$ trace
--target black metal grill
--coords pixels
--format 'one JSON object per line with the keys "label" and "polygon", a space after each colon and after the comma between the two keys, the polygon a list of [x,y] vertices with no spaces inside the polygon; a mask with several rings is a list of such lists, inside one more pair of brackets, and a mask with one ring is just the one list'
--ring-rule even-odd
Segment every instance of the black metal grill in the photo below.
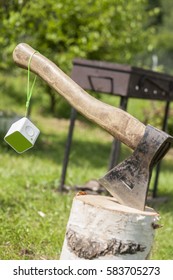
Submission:
{"label": "black metal grill", "polygon": [[118,96],[123,96],[146,99],[154,100],[173,101],[173,78],[172,76],[156,72],[135,67],[105,62],[85,60],[83,59],[75,59],[73,63],[73,68],[71,76],[81,87],[87,90],[92,90],[98,92],[106,93]]}

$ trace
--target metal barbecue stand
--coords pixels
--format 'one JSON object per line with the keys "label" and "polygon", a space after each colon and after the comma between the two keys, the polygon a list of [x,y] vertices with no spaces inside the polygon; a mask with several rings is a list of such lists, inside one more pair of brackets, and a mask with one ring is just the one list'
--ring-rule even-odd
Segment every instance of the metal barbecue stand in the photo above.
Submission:
{"label": "metal barbecue stand", "polygon": [[[162,130],[166,131],[169,113],[170,103],[173,99],[173,77],[165,74],[130,66],[106,62],[81,59],[75,59],[73,62],[73,66],[71,78],[85,90],[90,90],[94,92],[108,94],[120,97],[120,103],[119,107],[124,110],[127,110],[128,98],[137,98],[151,100],[160,100],[165,102],[165,106],[162,126]],[[73,132],[77,115],[77,111],[72,107],[69,129],[66,144],[63,163],[59,189],[61,191],[65,190],[65,182],[71,146],[72,142]],[[109,163],[108,170],[112,169],[118,162],[121,144],[118,140],[114,139],[112,145]],[[152,198],[157,197],[158,182],[161,164],[160,162],[156,167],[154,183],[152,190]]]}

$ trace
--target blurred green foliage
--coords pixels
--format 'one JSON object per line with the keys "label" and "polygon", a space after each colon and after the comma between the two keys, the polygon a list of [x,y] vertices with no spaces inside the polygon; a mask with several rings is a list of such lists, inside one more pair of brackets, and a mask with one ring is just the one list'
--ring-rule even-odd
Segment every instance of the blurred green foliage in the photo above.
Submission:
{"label": "blurred green foliage", "polygon": [[[121,0],[72,0],[60,0],[56,1],[52,0],[39,0],[35,1],[27,0],[0,0],[0,32],[0,69],[11,75],[18,68],[13,64],[12,55],[13,50],[18,43],[23,42],[30,44],[35,49],[42,53],[57,64],[61,69],[70,74],[73,58],[77,57],[121,63],[142,66],[146,64],[145,56],[151,57],[152,48],[151,39],[155,31],[153,27],[152,20],[158,15],[158,10],[148,5],[148,0],[135,0],[131,1]],[[70,106],[60,97],[56,96],[51,89],[40,82],[44,92],[48,93],[49,99],[49,106],[48,111],[57,116],[69,117],[70,111]],[[8,90],[1,85],[1,90],[8,93]],[[15,79],[17,74],[13,74]],[[145,54],[144,58],[141,54]],[[22,72],[17,72],[18,75]]]}
{"label": "blurred green foliage", "polygon": [[156,33],[153,39],[153,44],[155,52],[158,58],[158,64],[163,66],[162,67],[162,71],[166,72],[170,74],[173,74],[173,25],[172,21],[173,15],[173,4],[172,0],[155,0],[155,1],[157,5],[160,9],[160,15],[157,22],[156,23]]}
{"label": "blurred green foliage", "polygon": [[[98,60],[102,60],[145,67],[152,68],[152,57],[157,58],[155,70],[160,70],[172,73],[173,55],[173,42],[172,22],[173,6],[171,0],[155,0],[151,1],[147,0],[80,0],[60,0],[56,1],[52,0],[39,0],[35,1],[27,0],[0,0],[0,51],[0,64],[1,76],[4,77],[4,71],[10,76],[14,75],[14,79],[21,74],[13,62],[12,57],[13,50],[18,43],[23,42],[27,43],[42,53],[57,64],[59,67],[70,75],[73,58],[78,57]],[[70,111],[69,105],[60,97],[54,94],[52,90],[40,81],[38,83],[40,88],[39,91],[47,92],[49,99],[49,106],[44,107],[42,112],[49,112],[55,116],[60,117],[69,117]],[[5,75],[6,82],[0,85],[3,92],[8,92],[8,79]],[[23,87],[20,88],[19,94],[15,93],[16,98],[22,95]]]}
{"label": "blurred green foliage", "polygon": [[143,52],[147,53],[152,51],[152,47],[150,38],[154,33],[154,29],[151,24],[151,19],[157,15],[158,9],[149,9],[148,0],[135,0],[131,1],[121,0],[87,0],[83,1],[75,0],[60,0],[56,1],[52,0],[39,0],[35,1],[27,0],[1,0],[0,12],[1,22],[0,46],[1,50],[1,58],[2,66],[6,67],[12,64],[12,52],[17,43],[21,42],[25,42],[31,45],[47,56],[67,72],[70,68],[73,57],[83,57],[93,59],[114,61],[122,63],[135,63],[136,55]]}

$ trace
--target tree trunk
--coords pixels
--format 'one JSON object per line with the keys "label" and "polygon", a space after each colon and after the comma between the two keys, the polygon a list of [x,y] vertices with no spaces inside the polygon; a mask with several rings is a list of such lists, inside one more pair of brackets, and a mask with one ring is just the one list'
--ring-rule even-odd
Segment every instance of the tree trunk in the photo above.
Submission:
{"label": "tree trunk", "polygon": [[159,218],[157,213],[151,208],[146,207],[144,212],[139,210],[118,204],[114,197],[91,195],[76,195],[74,198],[69,219],[67,226],[65,238],[60,258],[62,260],[70,260],[95,259],[99,260],[103,259],[118,260],[147,259],[152,247],[154,235],[154,230],[157,226],[156,224]]}

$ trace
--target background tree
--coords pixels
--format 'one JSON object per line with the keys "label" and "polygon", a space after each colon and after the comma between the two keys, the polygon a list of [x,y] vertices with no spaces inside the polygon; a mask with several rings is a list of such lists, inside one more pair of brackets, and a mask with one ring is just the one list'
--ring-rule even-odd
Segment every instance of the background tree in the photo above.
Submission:
{"label": "background tree", "polygon": [[[155,31],[151,23],[151,18],[158,12],[154,9],[149,9],[148,0],[135,0],[131,1],[121,0],[87,0],[83,1],[75,0],[61,0],[57,1],[51,0],[46,1],[42,0],[33,1],[29,0],[11,0],[9,1],[1,0],[0,15],[2,19],[1,24],[0,44],[1,52],[1,68],[11,69],[13,65],[12,58],[12,52],[17,43],[21,42],[25,42],[37,49],[52,60],[66,72],[70,72],[73,58],[78,57],[123,63],[127,63],[140,66],[146,64],[142,58],[142,54],[150,56],[153,49],[151,42],[151,38]],[[51,111],[55,111],[55,99],[54,94],[49,88],[48,92],[51,100]]]}
{"label": "background tree", "polygon": [[163,71],[168,73],[173,74],[173,25],[172,21],[173,15],[173,4],[171,0],[155,0],[156,4],[156,6],[160,8],[160,15],[159,19],[156,24],[156,33],[152,41],[153,43],[155,54],[157,55],[159,64],[162,65],[162,69]]}

